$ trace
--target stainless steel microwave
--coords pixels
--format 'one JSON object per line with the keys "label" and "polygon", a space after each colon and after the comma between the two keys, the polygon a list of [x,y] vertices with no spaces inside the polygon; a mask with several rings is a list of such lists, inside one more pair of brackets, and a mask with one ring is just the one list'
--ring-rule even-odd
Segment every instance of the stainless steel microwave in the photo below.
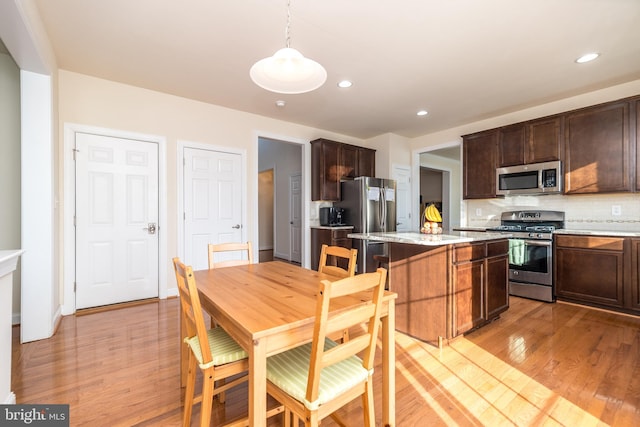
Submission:
{"label": "stainless steel microwave", "polygon": [[560,161],[547,162],[516,166],[505,167],[496,169],[496,195],[504,195],[549,194],[562,192],[562,184],[563,180],[562,171],[562,165]]}

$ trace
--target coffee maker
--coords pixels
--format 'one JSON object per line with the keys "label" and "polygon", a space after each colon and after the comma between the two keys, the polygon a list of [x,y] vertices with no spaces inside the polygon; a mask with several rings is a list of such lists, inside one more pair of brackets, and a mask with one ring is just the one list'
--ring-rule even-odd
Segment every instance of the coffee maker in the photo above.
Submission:
{"label": "coffee maker", "polygon": [[344,213],[344,209],[340,208],[332,207],[321,207],[319,210],[319,218],[321,226],[338,226],[345,225],[343,222]]}

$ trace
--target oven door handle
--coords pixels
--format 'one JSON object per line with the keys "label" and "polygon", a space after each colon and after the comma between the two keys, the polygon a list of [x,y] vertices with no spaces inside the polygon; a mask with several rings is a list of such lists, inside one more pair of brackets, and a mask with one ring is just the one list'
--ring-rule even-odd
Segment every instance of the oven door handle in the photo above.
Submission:
{"label": "oven door handle", "polygon": [[533,246],[550,247],[552,244],[552,242],[550,241],[530,240],[524,240],[524,243],[528,245]]}

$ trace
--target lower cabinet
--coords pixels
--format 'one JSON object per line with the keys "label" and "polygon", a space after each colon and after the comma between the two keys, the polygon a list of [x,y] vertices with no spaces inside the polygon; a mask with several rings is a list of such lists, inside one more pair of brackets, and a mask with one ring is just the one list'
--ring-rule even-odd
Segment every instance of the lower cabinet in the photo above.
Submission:
{"label": "lower cabinet", "polygon": [[494,240],[452,245],[431,246],[396,243],[389,243],[390,263],[390,290],[398,294],[396,302],[396,329],[402,332],[434,345],[440,346],[459,335],[481,326],[496,318],[509,307],[508,282],[508,239]]}
{"label": "lower cabinet", "polygon": [[[311,267],[314,271],[318,269],[321,249],[322,245],[326,244],[329,246],[338,246],[348,248],[352,248],[352,241],[347,235],[352,232],[352,228],[342,228],[338,229],[332,228],[311,228]],[[347,268],[346,262],[342,265],[343,260],[339,260],[337,264],[343,268]]]}
{"label": "lower cabinet", "polygon": [[629,286],[627,287],[629,296],[629,301],[627,305],[627,308],[640,314],[640,239],[633,238],[630,239],[629,260],[631,268],[630,269]]}
{"label": "lower cabinet", "polygon": [[625,257],[625,239],[617,237],[607,237],[572,235],[559,235],[554,239],[555,251],[555,275],[556,295],[558,299],[606,308],[623,309],[625,305],[625,275],[624,271]]}
{"label": "lower cabinet", "polygon": [[509,306],[508,285],[508,241],[503,241],[454,245],[453,268],[453,301],[454,319],[453,336],[462,334],[498,317]]}

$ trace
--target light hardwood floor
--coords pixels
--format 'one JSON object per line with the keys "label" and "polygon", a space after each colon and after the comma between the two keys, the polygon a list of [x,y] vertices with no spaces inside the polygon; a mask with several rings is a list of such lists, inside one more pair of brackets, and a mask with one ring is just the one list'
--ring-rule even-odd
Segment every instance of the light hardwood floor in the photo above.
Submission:
{"label": "light hardwood floor", "polygon": [[[617,426],[640,425],[640,319],[561,303],[549,304],[512,297],[511,307],[500,319],[441,350],[397,333],[397,426],[561,425],[571,426],[608,425]],[[19,329],[14,327],[12,388],[19,403],[69,403],[71,426],[178,426],[181,418],[181,390],[179,386],[178,299],[168,300],[87,315],[65,317],[53,338],[23,345],[19,345]],[[225,406],[215,400],[212,426],[246,414],[246,385],[228,392]],[[356,401],[339,412],[348,427],[362,425],[360,402]],[[380,388],[380,369],[376,369],[376,388]],[[381,418],[379,397],[376,406],[378,425]],[[270,420],[269,425],[279,425],[279,416]],[[197,409],[193,425],[200,419]],[[334,426],[332,419],[322,425]]]}

